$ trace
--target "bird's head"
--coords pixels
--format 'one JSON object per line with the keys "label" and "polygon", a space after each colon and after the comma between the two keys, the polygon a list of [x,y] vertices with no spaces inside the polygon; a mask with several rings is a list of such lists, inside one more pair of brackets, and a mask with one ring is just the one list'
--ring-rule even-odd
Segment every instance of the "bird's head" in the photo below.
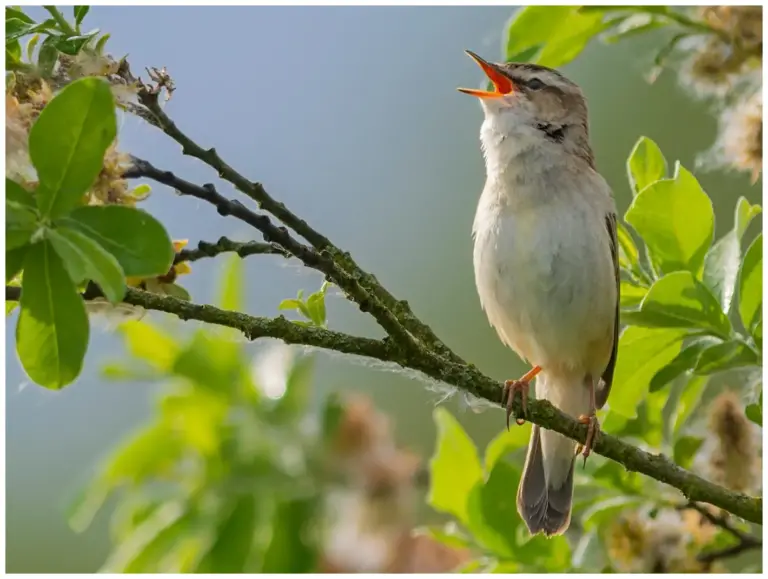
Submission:
{"label": "bird's head", "polygon": [[463,88],[457,89],[466,94],[478,97],[485,114],[482,139],[485,148],[494,147],[511,148],[520,150],[539,149],[556,153],[562,151],[588,157],[591,165],[591,153],[588,142],[588,120],[586,100],[579,87],[556,70],[539,65],[524,63],[490,63],[472,52],[466,51],[483,70],[493,85],[492,91]]}

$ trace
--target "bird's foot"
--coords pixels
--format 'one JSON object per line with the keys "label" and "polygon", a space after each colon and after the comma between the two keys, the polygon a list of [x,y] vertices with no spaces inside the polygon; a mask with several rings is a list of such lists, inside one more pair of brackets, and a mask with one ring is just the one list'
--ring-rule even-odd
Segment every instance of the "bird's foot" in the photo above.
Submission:
{"label": "bird's foot", "polygon": [[[524,415],[527,411],[527,402],[529,390],[529,382],[525,382],[521,380],[507,380],[504,384],[503,399],[506,409],[506,423],[508,431],[510,426],[510,417],[512,413],[515,394],[519,391],[521,398],[521,404]],[[516,425],[521,425],[525,423],[525,420],[521,418],[515,418]]]}
{"label": "bird's foot", "polygon": [[[516,392],[520,392],[523,415],[527,414],[527,403],[529,392],[529,386],[530,382],[541,370],[540,366],[536,366],[518,380],[507,380],[504,384],[502,396],[502,402],[506,409],[506,419],[507,429],[509,430],[511,416]],[[521,425],[525,423],[524,418],[515,418],[516,425]]]}
{"label": "bird's foot", "polygon": [[580,444],[578,448],[577,454],[581,454],[584,458],[584,466],[586,466],[586,461],[591,452],[592,449],[600,432],[600,424],[594,411],[591,415],[580,415],[578,419],[580,423],[588,425],[587,436],[583,445]]}

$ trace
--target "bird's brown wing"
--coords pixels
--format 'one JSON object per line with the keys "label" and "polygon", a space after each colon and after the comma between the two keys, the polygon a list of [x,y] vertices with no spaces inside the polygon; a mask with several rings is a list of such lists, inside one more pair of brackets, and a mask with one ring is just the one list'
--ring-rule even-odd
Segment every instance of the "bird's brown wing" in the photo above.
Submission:
{"label": "bird's brown wing", "polygon": [[601,408],[605,405],[611,389],[617,359],[619,335],[619,302],[620,280],[618,253],[617,226],[617,218],[615,213],[609,213],[606,217],[606,224],[609,235],[610,245],[615,274],[616,284],[616,294],[615,317],[613,333],[613,343],[611,355],[609,362],[602,375],[600,383],[596,393],[596,404],[597,408]]}

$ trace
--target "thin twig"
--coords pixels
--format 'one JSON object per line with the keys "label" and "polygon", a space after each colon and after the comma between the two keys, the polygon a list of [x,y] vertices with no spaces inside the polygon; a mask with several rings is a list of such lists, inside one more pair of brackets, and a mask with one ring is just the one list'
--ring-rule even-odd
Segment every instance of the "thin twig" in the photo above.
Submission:
{"label": "thin twig", "polygon": [[[486,376],[470,365],[454,364],[425,350],[406,349],[388,338],[381,340],[358,337],[322,329],[300,326],[281,318],[260,318],[237,312],[227,311],[208,305],[199,305],[175,298],[129,288],[124,299],[125,303],[140,306],[145,309],[165,312],[186,320],[195,320],[238,329],[250,340],[265,337],[277,338],[292,344],[300,344],[368,357],[418,371],[434,380],[448,384],[477,396],[498,404],[500,400],[500,389],[498,381]],[[664,455],[648,453],[606,433],[601,433],[593,448],[594,452],[621,464],[629,471],[639,472],[678,489],[688,500],[709,503],[751,522],[762,524],[762,499],[734,492],[704,479],[680,467]],[[542,427],[559,433],[580,443],[585,443],[587,427],[560,411],[546,400],[528,400],[526,413],[522,412],[520,400],[516,399],[513,406],[514,414]],[[6,300],[19,301],[21,294],[21,288],[6,286]],[[97,297],[91,289],[84,297],[92,299]]]}
{"label": "thin twig", "polygon": [[727,514],[717,514],[713,513],[705,506],[689,500],[688,503],[678,506],[678,510],[682,510],[689,509],[694,510],[714,526],[722,529],[735,537],[738,542],[734,545],[716,550],[706,551],[698,555],[697,559],[704,564],[710,564],[717,560],[735,556],[750,550],[762,548],[762,540],[743,531],[734,526]]}
{"label": "thin twig", "polygon": [[175,264],[183,262],[192,262],[206,258],[211,258],[226,252],[233,252],[242,258],[252,255],[280,255],[287,258],[292,257],[289,253],[278,245],[273,243],[249,242],[236,242],[226,237],[222,237],[215,243],[207,242],[203,240],[199,241],[197,248],[193,249],[183,249],[176,254],[174,261]]}

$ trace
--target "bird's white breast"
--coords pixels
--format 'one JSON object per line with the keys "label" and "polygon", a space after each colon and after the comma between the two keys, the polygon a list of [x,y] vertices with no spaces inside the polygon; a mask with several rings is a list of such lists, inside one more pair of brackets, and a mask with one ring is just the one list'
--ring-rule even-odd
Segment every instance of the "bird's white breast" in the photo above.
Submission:
{"label": "bird's white breast", "polygon": [[[523,179],[510,172],[489,179],[479,202],[474,224],[474,261],[476,284],[483,308],[502,339],[520,355],[550,372],[602,374],[611,352],[616,299],[615,277],[605,216],[612,207],[610,194],[601,178],[593,173],[583,183],[554,171]],[[601,191],[585,195],[581,187],[604,187]]]}

